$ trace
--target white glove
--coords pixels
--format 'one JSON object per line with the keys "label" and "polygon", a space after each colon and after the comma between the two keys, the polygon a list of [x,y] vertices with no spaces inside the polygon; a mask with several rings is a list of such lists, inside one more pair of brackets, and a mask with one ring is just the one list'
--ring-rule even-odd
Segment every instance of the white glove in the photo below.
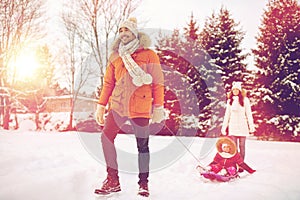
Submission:
{"label": "white glove", "polygon": [[227,173],[226,169],[222,169],[218,174],[222,175],[226,175]]}
{"label": "white glove", "polygon": [[161,123],[165,118],[165,114],[163,106],[158,106],[160,107],[154,107],[152,117],[152,123]]}
{"label": "white glove", "polygon": [[226,127],[222,127],[221,132],[221,133],[223,136],[227,135],[226,131]]}
{"label": "white glove", "polygon": [[250,133],[254,133],[255,132],[255,128],[252,126],[251,126],[249,131]]}
{"label": "white glove", "polygon": [[97,122],[100,126],[104,126],[104,118],[105,110],[105,106],[98,104],[97,105],[97,110],[96,108],[95,118]]}

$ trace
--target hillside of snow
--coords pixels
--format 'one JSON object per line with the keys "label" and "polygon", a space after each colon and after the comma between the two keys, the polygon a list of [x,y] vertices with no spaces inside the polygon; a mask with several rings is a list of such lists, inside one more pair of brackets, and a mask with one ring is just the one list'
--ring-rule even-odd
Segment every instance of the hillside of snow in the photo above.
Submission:
{"label": "hillside of snow", "polygon": [[[160,200],[172,199],[177,200],[187,199],[192,200],[204,199],[209,200],[229,199],[262,200],[268,199],[277,200],[300,200],[300,160],[300,143],[255,141],[248,138],[246,145],[246,163],[258,171],[250,176],[245,171],[240,179],[226,183],[214,183],[202,179],[195,168],[199,159],[204,166],[212,160],[215,153],[214,145],[215,139],[203,138],[193,138],[158,136],[151,136],[150,142],[151,160],[151,171],[149,181],[150,197],[147,199]],[[101,154],[99,139],[100,134],[69,132],[61,133],[6,131],[1,130],[0,135],[0,200],[7,200],[91,200],[95,198],[93,192],[96,187],[100,187],[106,176]],[[135,140],[132,135],[118,135],[116,141],[121,172],[120,171],[121,192],[109,198],[103,197],[95,199],[114,199],[126,200],[137,199],[137,189],[138,191],[136,168],[136,151]]]}

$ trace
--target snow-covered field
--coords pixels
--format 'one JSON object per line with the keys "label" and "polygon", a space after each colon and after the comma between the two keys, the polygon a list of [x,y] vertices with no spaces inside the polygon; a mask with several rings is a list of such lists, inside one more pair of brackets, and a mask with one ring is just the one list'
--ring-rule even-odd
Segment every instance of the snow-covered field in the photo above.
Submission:
{"label": "snow-covered field", "polygon": [[[264,200],[268,199],[277,200],[300,200],[300,143],[265,142],[248,139],[246,149],[246,163],[258,171],[252,175],[247,175],[230,183],[214,183],[205,181],[200,177],[195,168],[198,163],[197,159],[201,160],[202,164],[208,164],[216,152],[212,147],[215,140],[204,138],[180,138],[161,136],[151,136],[150,149],[153,154],[151,158],[150,189],[150,199],[156,200],[177,199],[175,200],[212,199],[239,199]],[[99,141],[99,134],[69,132],[59,133],[8,131],[0,131],[0,200],[90,200],[95,199],[93,192],[95,188],[100,186],[106,175],[104,166],[101,160],[101,151]],[[116,142],[121,167],[120,178],[122,192],[110,198],[102,198],[97,199],[117,199],[126,200],[137,199],[137,174],[134,173],[137,161],[127,155],[135,155],[136,151],[134,137],[127,135],[118,135]]]}

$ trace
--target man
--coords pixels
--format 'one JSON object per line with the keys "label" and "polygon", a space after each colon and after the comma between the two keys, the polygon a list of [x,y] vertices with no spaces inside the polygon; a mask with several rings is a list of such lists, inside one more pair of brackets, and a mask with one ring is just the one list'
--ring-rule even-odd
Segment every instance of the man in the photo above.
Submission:
{"label": "man", "polygon": [[[149,140],[149,122],[152,117],[152,123],[160,123],[164,117],[163,102],[164,104],[164,80],[159,58],[155,52],[148,48],[151,42],[149,36],[137,31],[137,22],[135,18],[130,18],[122,23],[119,29],[119,36],[111,47],[113,51],[110,57],[104,78],[104,82],[97,106],[96,117],[98,124],[103,125],[103,132],[101,136],[101,140],[107,169],[107,178],[100,189],[95,190],[95,194],[108,194],[121,191],[119,180],[117,158],[114,140],[122,125],[129,120],[133,128],[137,143],[138,153],[139,179],[139,190],[138,194],[144,196],[149,196],[148,183],[150,157],[148,144]],[[105,107],[109,103],[109,110],[105,122],[104,119]]]}

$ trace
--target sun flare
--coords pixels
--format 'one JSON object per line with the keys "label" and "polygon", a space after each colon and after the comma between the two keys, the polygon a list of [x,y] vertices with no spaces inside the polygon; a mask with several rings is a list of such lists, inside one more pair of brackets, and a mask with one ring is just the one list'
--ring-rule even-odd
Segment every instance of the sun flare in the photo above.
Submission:
{"label": "sun flare", "polygon": [[26,79],[30,78],[35,75],[35,73],[37,69],[39,66],[39,64],[34,53],[27,52],[29,53],[23,53],[15,59],[15,60],[11,66],[12,70],[13,68],[13,73],[14,73],[17,79]]}

